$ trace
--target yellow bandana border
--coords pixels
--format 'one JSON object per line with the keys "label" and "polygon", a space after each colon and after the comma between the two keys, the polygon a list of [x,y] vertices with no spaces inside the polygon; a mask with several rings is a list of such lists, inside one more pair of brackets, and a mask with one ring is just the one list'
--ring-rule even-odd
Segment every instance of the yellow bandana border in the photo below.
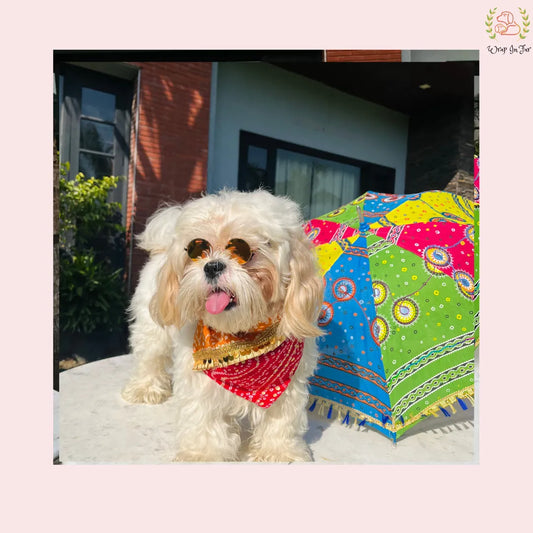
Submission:
{"label": "yellow bandana border", "polygon": [[[238,336],[232,335],[233,339],[220,346],[201,348],[193,353],[194,365],[192,370],[206,370],[225,367],[249,360],[269,352],[280,346],[287,339],[277,334],[279,324],[276,323],[263,330],[259,331],[253,340],[239,340]],[[197,327],[202,327],[200,322]]]}

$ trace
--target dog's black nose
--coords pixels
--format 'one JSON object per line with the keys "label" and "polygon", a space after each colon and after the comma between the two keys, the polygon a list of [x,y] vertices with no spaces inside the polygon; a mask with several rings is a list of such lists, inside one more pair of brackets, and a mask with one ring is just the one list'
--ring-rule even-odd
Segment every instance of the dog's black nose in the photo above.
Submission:
{"label": "dog's black nose", "polygon": [[211,261],[204,265],[204,271],[206,276],[208,280],[213,280],[219,276],[223,272],[227,265],[219,261]]}

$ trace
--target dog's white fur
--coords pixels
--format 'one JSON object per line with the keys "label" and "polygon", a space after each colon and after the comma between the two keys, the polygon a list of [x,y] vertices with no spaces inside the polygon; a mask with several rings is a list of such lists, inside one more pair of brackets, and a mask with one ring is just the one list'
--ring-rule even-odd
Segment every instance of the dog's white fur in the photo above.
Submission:
{"label": "dog's white fur", "polygon": [[[303,438],[307,428],[308,379],[316,366],[317,352],[314,338],[320,334],[316,322],[322,300],[323,282],[318,271],[315,254],[303,231],[300,210],[291,200],[274,196],[263,190],[249,192],[225,191],[193,200],[184,205],[163,208],[152,216],[139,240],[140,246],[151,254],[143,270],[131,306],[132,319],[130,338],[132,351],[137,360],[136,371],[122,393],[126,401],[153,404],[163,402],[173,393],[178,407],[177,461],[234,461],[242,458],[254,461],[310,461],[311,454]],[[197,320],[222,332],[233,333],[248,331],[257,324],[281,316],[279,328],[281,334],[305,340],[303,357],[289,387],[271,407],[264,409],[224,389],[202,372],[193,370],[192,341]],[[227,266],[216,280],[217,287],[235,294],[237,305],[219,314],[208,314],[204,304],[215,282],[205,279],[204,266],[209,260],[219,260]],[[255,252],[252,259],[242,266],[224,249],[228,240],[236,238],[245,240]],[[206,240],[214,247],[209,257],[191,261],[185,250],[189,242],[198,237]],[[241,439],[243,421],[251,430],[247,439]]]}

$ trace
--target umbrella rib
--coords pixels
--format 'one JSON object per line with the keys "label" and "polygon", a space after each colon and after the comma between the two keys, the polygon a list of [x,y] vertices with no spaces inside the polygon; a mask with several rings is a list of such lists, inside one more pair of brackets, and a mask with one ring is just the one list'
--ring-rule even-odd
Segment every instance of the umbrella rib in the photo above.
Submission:
{"label": "umbrella rib", "polygon": [[411,296],[416,293],[421,291],[431,280],[433,278],[433,274],[430,274],[429,276],[423,284],[417,289],[409,294],[406,295],[401,297],[402,298],[406,298]]}

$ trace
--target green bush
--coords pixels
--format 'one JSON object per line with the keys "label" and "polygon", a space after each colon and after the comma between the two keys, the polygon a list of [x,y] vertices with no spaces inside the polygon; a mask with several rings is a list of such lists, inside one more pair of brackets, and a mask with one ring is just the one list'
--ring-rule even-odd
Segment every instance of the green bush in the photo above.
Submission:
{"label": "green bush", "polygon": [[99,179],[87,178],[81,173],[72,180],[67,179],[68,164],[63,166],[59,183],[59,242],[60,254],[59,263],[60,269],[59,298],[60,312],[59,319],[61,332],[88,333],[105,330],[111,333],[120,329],[125,325],[125,311],[127,303],[123,267],[125,248],[125,229],[121,224],[121,203],[108,201],[110,191],[117,187],[120,178],[112,176]]}

